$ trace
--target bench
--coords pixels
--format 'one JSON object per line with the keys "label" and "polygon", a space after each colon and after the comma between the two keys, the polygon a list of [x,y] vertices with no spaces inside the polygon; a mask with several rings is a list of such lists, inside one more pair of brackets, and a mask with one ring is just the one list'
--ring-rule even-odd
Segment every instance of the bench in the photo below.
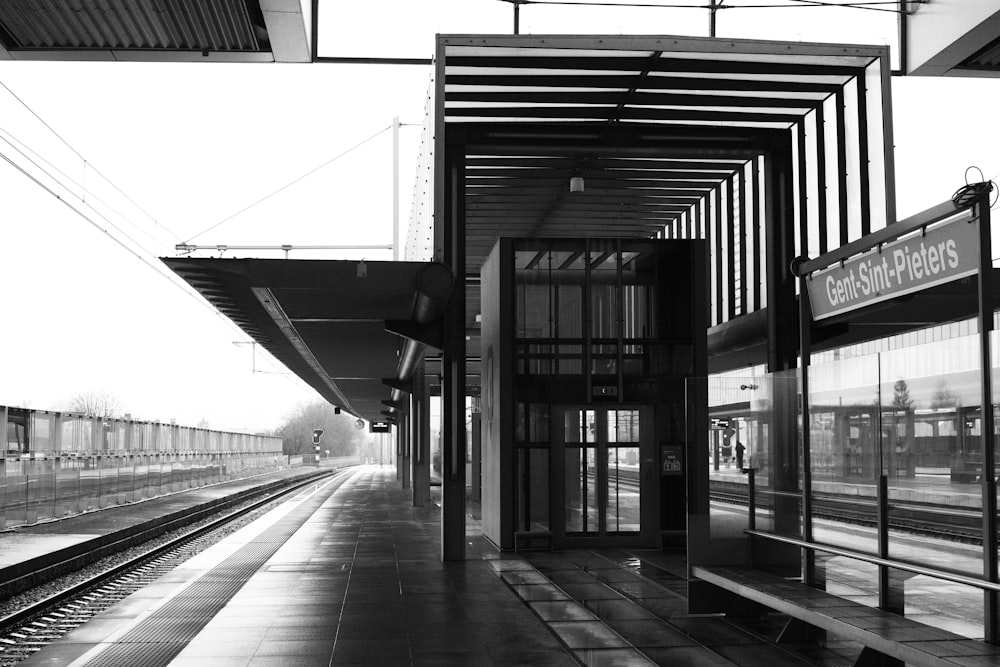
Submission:
{"label": "bench", "polygon": [[790,635],[794,632],[793,620],[824,630],[858,643],[865,647],[856,664],[860,666],[893,664],[892,659],[908,665],[935,667],[954,667],[958,664],[1000,664],[1000,647],[974,640],[911,620],[903,616],[861,604],[768,572],[745,567],[723,566],[692,566],[692,576],[742,598],[789,616],[792,620],[786,628]]}

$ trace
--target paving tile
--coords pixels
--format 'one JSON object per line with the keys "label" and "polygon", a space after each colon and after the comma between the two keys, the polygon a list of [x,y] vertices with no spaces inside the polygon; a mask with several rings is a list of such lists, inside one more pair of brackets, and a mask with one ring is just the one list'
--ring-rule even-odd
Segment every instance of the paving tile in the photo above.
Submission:
{"label": "paving tile", "polygon": [[618,620],[634,620],[655,618],[653,614],[630,600],[620,599],[609,599],[605,600],[587,600],[584,605],[601,619],[606,622],[612,622]]}
{"label": "paving tile", "polygon": [[511,642],[507,642],[503,645],[489,648],[489,652],[494,664],[499,665],[508,665],[522,667],[578,667],[578,662],[562,648],[552,649],[530,649],[519,646],[510,646]]}
{"label": "paving tile", "polygon": [[536,601],[529,603],[529,607],[544,621],[595,620],[595,615],[577,602],[573,601]]}
{"label": "paving tile", "polygon": [[584,600],[605,599],[619,599],[621,595],[604,584],[596,583],[591,583],[587,584],[564,584],[559,587],[568,595],[574,599],[582,601]]}
{"label": "paving tile", "polygon": [[805,667],[806,663],[803,659],[777,646],[768,644],[762,644],[748,645],[743,644],[731,646],[713,646],[711,650],[739,667]]}
{"label": "paving tile", "polygon": [[673,667],[681,665],[685,667],[721,667],[727,665],[741,665],[741,662],[731,662],[719,654],[704,647],[680,647],[647,649],[643,650],[644,655],[658,665]]}
{"label": "paving tile", "polygon": [[553,622],[548,624],[550,629],[557,634],[562,641],[571,649],[612,648],[628,647],[628,643],[608,627],[599,621],[572,621],[568,622]]}
{"label": "paving tile", "polygon": [[649,647],[662,647],[687,646],[695,644],[694,640],[688,635],[660,620],[630,620],[611,622],[611,627],[629,642],[633,646],[638,648]]}
{"label": "paving tile", "polygon": [[620,648],[618,649],[597,649],[577,650],[573,652],[582,663],[588,667],[639,667],[645,665],[656,665],[640,652],[632,648]]}

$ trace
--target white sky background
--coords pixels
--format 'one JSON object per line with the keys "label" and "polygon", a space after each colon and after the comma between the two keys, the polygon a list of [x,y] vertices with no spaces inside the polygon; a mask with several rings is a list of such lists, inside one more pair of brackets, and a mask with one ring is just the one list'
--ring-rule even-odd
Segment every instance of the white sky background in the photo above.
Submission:
{"label": "white sky background", "polygon": [[[217,430],[271,430],[297,405],[319,397],[258,347],[255,373],[245,335],[201,300],[163,277],[171,274],[154,256],[175,254],[173,247],[390,126],[394,116],[413,127],[401,128],[401,220],[406,223],[430,73],[430,67],[374,65],[51,63],[0,61],[0,80],[65,139],[89,164],[69,150],[11,95],[0,87],[0,152],[57,191],[59,201],[6,162],[0,160],[0,282],[4,287],[0,320],[0,404],[60,411],[74,395],[93,390],[114,394],[135,418],[193,424],[204,418]],[[897,207],[902,218],[946,200],[965,180],[965,168],[976,164],[988,179],[1000,175],[1000,140],[993,123],[1000,102],[1000,80],[893,78]],[[193,241],[200,244],[391,244],[392,132],[385,131],[327,167]],[[511,33],[512,5],[495,0],[364,1],[334,13],[346,4],[323,0],[320,55],[432,57],[435,33]],[[782,12],[731,9],[718,13],[719,36],[879,43],[887,17],[863,10],[796,9]],[[644,33],[706,35],[708,20],[705,10],[523,6],[521,33]],[[69,192],[41,174],[7,142],[13,136],[60,169]],[[391,259],[390,251],[323,252],[329,258]],[[134,207],[94,172],[94,166],[149,214]],[[101,230],[70,210],[64,202],[84,211]],[[109,202],[125,219],[108,212],[96,198]],[[140,254],[121,247],[102,228]],[[86,201],[107,218],[80,202],[85,187]]]}

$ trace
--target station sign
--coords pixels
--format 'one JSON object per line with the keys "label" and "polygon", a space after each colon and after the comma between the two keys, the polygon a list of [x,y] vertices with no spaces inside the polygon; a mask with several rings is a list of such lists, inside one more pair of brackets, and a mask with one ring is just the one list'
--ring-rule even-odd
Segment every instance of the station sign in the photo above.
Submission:
{"label": "station sign", "polygon": [[373,421],[369,423],[369,429],[370,433],[389,433],[391,430],[391,426],[389,422],[385,421]]}
{"label": "station sign", "polygon": [[896,240],[826,268],[811,273],[806,280],[814,320],[820,320],[894,298],[976,274],[978,270],[979,222],[963,215],[948,222]]}

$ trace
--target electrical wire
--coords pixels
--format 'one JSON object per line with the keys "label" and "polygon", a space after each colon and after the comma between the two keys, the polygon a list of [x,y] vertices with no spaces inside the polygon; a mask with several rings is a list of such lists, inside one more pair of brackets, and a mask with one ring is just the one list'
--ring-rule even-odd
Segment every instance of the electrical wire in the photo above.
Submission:
{"label": "electrical wire", "polygon": [[[987,180],[984,175],[982,169],[975,165],[970,165],[964,172],[965,187],[956,192],[952,199],[955,201],[963,198],[962,196],[974,191],[978,192],[984,189],[990,192],[995,192],[989,207],[992,211],[1000,198],[1000,192],[997,188],[993,178]],[[970,184],[969,179],[969,172],[974,169],[979,172],[980,180],[975,183]]]}
{"label": "electrical wire", "polygon": [[151,214],[135,201],[99,170],[52,127],[36,112],[1,80],[0,85],[19,103],[61,142],[93,171],[128,201],[157,225],[165,230],[179,242],[180,237],[160,222]]}
{"label": "electrical wire", "polygon": [[[159,241],[112,206],[54,165],[9,131],[0,126],[0,131],[7,136],[0,138],[37,169],[92,211],[97,216],[133,244],[158,261],[157,256],[111,221],[86,200],[87,194],[125,221],[130,223],[155,242]],[[170,283],[225,322],[243,337],[246,333],[186,284],[179,283],[171,276],[146,259],[142,255],[21,166],[0,150],[0,157],[22,174],[111,240]],[[162,228],[179,242],[180,237],[146,210],[92,164],[8,86],[0,80],[1,86],[51,133],[89,168],[157,226]],[[392,127],[391,124],[373,135],[247,207],[209,228],[214,228],[305,178],[370,141]],[[258,371],[262,373],[282,376],[297,387],[308,385],[296,375],[279,370],[271,360],[269,352],[263,359],[275,372]],[[83,194],[78,195],[62,181],[44,168],[24,151],[29,152],[66,180],[77,186]]]}
{"label": "electrical wire", "polygon": [[[85,203],[98,216],[132,243],[153,258],[157,263],[152,263],[98,222],[73,205],[69,201],[0,150],[0,158],[6,162],[69,209],[160,276],[224,322],[242,336],[247,334],[188,285],[177,281],[172,275],[160,269],[157,256],[123,231],[99,212]],[[18,151],[33,165],[48,177],[64,189],[71,192],[65,185],[29,157]],[[290,375],[279,370],[266,356],[265,359],[270,367],[277,369],[275,374]]]}
{"label": "electrical wire", "polygon": [[393,129],[391,124],[371,136],[298,177],[274,191],[258,200],[248,205],[198,233],[183,242],[185,244],[189,244],[195,239],[229,221],[245,212],[251,208],[261,203],[313,174],[364,145],[388,130]]}
{"label": "electrical wire", "polygon": [[[673,3],[654,3],[616,2],[596,0],[592,2],[584,0],[516,0],[515,4],[522,5],[557,5],[580,6],[623,7],[681,9],[704,9],[709,10],[732,9],[798,8],[819,7],[837,7],[896,13],[902,12],[903,0],[877,0],[842,3],[838,3],[825,0],[786,0],[787,4],[724,5],[720,4],[712,5],[697,5]],[[893,5],[898,9],[889,9],[880,5]],[[509,3],[513,0],[501,0]]]}
{"label": "electrical wire", "polygon": [[[86,189],[77,181],[68,175],[6,129],[0,126],[0,135],[0,139],[6,143],[28,161],[52,179],[58,183],[84,205],[102,217],[104,217],[85,197],[78,194],[40,166],[36,160],[40,161],[65,179],[79,188],[86,194]],[[134,223],[126,216],[109,203],[91,192],[91,199],[103,205],[120,218],[134,227],[152,241],[158,244],[162,242],[141,226]]]}

